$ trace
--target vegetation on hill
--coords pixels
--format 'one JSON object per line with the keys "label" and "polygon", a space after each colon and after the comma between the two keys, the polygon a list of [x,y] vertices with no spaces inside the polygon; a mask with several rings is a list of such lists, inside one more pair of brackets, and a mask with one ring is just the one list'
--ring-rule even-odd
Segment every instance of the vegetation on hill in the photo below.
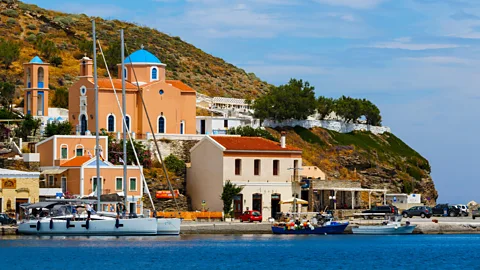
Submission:
{"label": "vegetation on hill", "polygon": [[[6,81],[15,84],[19,90],[23,84],[23,63],[30,61],[34,56],[39,55],[44,61],[53,64],[50,68],[50,84],[55,88],[63,86],[67,87],[73,83],[78,73],[78,60],[86,53],[91,57],[91,17],[81,14],[69,14],[43,9],[35,5],[26,4],[20,1],[0,0],[0,37],[4,37],[0,42],[0,56],[2,67],[0,71],[0,81]],[[141,27],[135,24],[116,20],[105,20],[101,18],[95,18],[98,37],[106,56],[108,68],[116,74],[116,65],[120,61],[119,46],[119,29],[125,29],[126,44],[129,54],[143,46],[167,65],[167,78],[181,80],[199,92],[212,96],[221,96],[242,98],[246,95],[256,97],[267,90],[269,85],[258,78],[252,73],[248,73],[183,41],[178,37],[173,37],[147,27]],[[99,75],[105,75],[105,67],[99,71]],[[17,92],[17,98],[22,96]],[[103,65],[101,60],[98,65]]]}
{"label": "vegetation on hill", "polygon": [[372,125],[381,125],[381,118],[380,111],[376,105],[365,99],[359,99],[343,96],[338,99],[327,98],[322,96],[315,100],[314,87],[307,82],[301,80],[291,79],[288,84],[277,86],[271,86],[269,91],[264,95],[258,98],[253,105],[255,112],[255,117],[262,119],[269,119],[277,121],[289,120],[290,119],[303,120],[317,112],[320,120],[324,119],[333,112],[347,123],[359,123],[361,118],[365,118],[366,123]]}

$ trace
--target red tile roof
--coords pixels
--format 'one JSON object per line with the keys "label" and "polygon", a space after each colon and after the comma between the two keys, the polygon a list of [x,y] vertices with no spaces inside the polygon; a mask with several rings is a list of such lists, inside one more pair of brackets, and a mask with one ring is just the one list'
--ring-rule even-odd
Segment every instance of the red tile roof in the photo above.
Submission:
{"label": "red tile roof", "polygon": [[174,87],[179,89],[183,92],[197,92],[189,86],[187,85],[181,81],[177,80],[166,80],[165,82],[172,85]]}
{"label": "red tile roof", "polygon": [[92,159],[92,157],[88,156],[78,156],[74,158],[69,160],[66,162],[60,165],[60,167],[79,167],[86,163],[88,161]]}
{"label": "red tile roof", "polygon": [[234,150],[257,151],[302,151],[301,149],[287,145],[286,148],[281,148],[280,143],[279,143],[259,137],[244,137],[222,136],[211,136],[211,138],[227,149],[225,150]]}
{"label": "red tile roof", "polygon": [[[112,83],[109,78],[99,78],[98,81],[98,88],[101,89],[109,89],[113,90],[112,85]],[[122,80],[120,79],[112,79],[113,83],[114,86],[117,91],[122,89]],[[126,89],[131,91],[132,90],[137,90],[137,86],[129,82],[126,82]],[[94,81],[92,80],[91,80],[92,82]]]}

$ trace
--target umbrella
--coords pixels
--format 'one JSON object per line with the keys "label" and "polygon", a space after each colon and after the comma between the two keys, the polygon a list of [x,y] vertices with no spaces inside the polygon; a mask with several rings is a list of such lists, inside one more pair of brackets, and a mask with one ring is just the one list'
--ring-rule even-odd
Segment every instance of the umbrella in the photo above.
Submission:
{"label": "umbrella", "polygon": [[303,200],[301,199],[295,198],[291,198],[287,200],[283,200],[279,203],[284,204],[308,204],[308,201]]}
{"label": "umbrella", "polygon": [[477,202],[476,202],[472,200],[473,201],[471,201],[466,205],[470,208],[473,206],[478,205]]}

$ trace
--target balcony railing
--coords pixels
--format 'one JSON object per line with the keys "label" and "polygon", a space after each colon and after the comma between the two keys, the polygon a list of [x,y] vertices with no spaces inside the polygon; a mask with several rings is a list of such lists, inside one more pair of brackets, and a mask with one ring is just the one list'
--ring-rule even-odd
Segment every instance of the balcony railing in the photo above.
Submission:
{"label": "balcony railing", "polygon": [[[111,193],[111,189],[102,189],[101,194],[109,194]],[[98,192],[96,188],[95,190],[93,189],[89,189],[89,193],[88,191],[89,194],[94,192],[96,193]]]}

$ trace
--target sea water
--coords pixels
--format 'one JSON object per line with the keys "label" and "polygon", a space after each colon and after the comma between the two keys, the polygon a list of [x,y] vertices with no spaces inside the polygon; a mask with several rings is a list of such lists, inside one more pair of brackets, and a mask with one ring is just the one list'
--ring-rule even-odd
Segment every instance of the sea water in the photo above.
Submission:
{"label": "sea water", "polygon": [[289,269],[473,269],[480,269],[480,235],[426,235],[380,236],[332,235],[288,236],[263,235],[189,235],[170,237],[64,237],[0,236],[0,269],[124,269]]}

